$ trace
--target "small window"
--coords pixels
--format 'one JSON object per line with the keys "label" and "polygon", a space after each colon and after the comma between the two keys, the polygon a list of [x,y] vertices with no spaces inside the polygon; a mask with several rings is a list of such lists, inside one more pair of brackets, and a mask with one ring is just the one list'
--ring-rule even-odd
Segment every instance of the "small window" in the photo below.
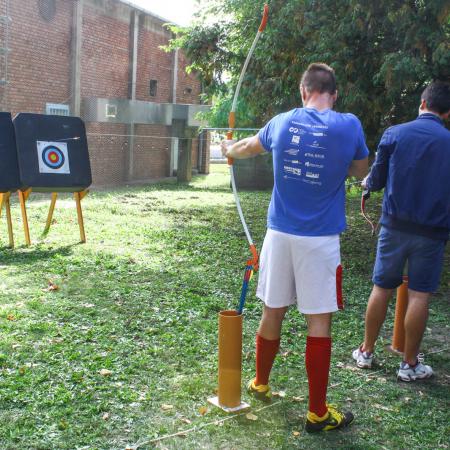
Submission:
{"label": "small window", "polygon": [[184,94],[191,94],[192,92],[192,88],[188,87],[184,89]]}
{"label": "small window", "polygon": [[54,115],[69,116],[70,112],[69,105],[62,104],[46,103],[46,114],[49,115]]}
{"label": "small window", "polygon": [[108,104],[106,106],[106,117],[109,118],[116,118],[117,116],[117,107],[116,105]]}
{"label": "small window", "polygon": [[150,80],[149,89],[149,95],[152,97],[156,97],[157,93],[157,80]]}
{"label": "small window", "polygon": [[52,20],[55,16],[56,12],[56,0],[38,0],[38,6],[39,12],[42,18],[48,22]]}

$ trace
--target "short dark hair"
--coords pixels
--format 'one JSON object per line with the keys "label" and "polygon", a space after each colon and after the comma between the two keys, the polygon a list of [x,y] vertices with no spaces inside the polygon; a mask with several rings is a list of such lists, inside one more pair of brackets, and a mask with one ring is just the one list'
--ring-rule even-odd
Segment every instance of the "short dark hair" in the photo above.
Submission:
{"label": "short dark hair", "polygon": [[425,100],[426,102],[427,109],[436,113],[441,114],[446,113],[450,111],[450,84],[442,81],[436,80],[429,84],[422,93],[421,100]]}
{"label": "short dark hair", "polygon": [[335,73],[333,68],[324,63],[311,63],[303,74],[299,85],[302,86],[309,92],[314,92],[323,93],[327,92],[333,96],[336,92],[336,82]]}

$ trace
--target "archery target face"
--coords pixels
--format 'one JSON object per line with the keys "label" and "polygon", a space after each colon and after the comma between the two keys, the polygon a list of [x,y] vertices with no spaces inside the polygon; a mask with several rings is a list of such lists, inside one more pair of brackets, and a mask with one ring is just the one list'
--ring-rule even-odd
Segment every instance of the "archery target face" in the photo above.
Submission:
{"label": "archery target face", "polygon": [[39,164],[39,172],[47,174],[70,174],[70,170],[68,152],[67,143],[57,142],[37,141],[37,153]]}

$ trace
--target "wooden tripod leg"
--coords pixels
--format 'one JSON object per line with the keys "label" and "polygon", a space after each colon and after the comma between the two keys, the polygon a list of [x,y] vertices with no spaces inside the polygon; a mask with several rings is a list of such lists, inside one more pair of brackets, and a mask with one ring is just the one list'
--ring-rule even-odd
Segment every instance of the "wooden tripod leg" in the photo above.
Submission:
{"label": "wooden tripod leg", "polygon": [[46,225],[44,231],[44,235],[48,233],[51,226],[54,210],[58,194],[56,193],[52,193],[51,203],[50,206],[47,219]]}
{"label": "wooden tripod leg", "polygon": [[81,200],[87,195],[88,191],[81,191],[83,192],[78,192],[74,193],[74,197],[76,202],[78,221],[80,232],[80,240],[82,243],[86,243],[86,238],[85,234],[84,223],[81,205]]}
{"label": "wooden tripod leg", "polygon": [[19,191],[19,197],[21,208],[23,223],[25,237],[26,245],[29,246],[31,245],[31,241],[30,236],[29,227],[26,208],[26,202],[31,192],[31,189],[29,189],[25,191]]}
{"label": "wooden tripod leg", "polygon": [[14,240],[12,222],[11,214],[10,201],[10,192],[6,192],[8,193],[4,193],[0,194],[0,215],[1,217],[1,212],[4,204],[5,206],[7,222],[9,241],[9,246],[10,248],[14,248]]}

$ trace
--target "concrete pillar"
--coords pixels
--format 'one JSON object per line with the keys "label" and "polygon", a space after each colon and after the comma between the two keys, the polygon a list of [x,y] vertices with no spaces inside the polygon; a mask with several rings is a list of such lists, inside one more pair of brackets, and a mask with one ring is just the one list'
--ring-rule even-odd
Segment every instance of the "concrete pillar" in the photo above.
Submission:
{"label": "concrete pillar", "polygon": [[80,116],[81,112],[81,63],[82,41],[82,27],[83,5],[83,0],[77,0],[73,2],[72,38],[71,47],[71,115],[76,116]]}
{"label": "concrete pillar", "polygon": [[[133,10],[131,14],[130,27],[130,49],[129,72],[129,97],[132,101],[136,99],[137,73],[138,44],[139,26],[139,11]],[[128,181],[132,181],[134,173],[134,158],[135,136],[136,128],[134,122],[128,125],[129,144],[128,151],[127,172],[126,177]]]}
{"label": "concrete pillar", "polygon": [[187,127],[186,121],[182,120],[173,120],[172,125],[172,135],[178,137],[178,157],[177,180],[179,182],[190,182],[192,178],[192,139],[196,133],[196,129],[194,128]]}
{"label": "concrete pillar", "polygon": [[177,103],[177,94],[178,74],[178,65],[179,51],[177,48],[174,52],[173,57],[173,64],[172,85],[172,103]]}

